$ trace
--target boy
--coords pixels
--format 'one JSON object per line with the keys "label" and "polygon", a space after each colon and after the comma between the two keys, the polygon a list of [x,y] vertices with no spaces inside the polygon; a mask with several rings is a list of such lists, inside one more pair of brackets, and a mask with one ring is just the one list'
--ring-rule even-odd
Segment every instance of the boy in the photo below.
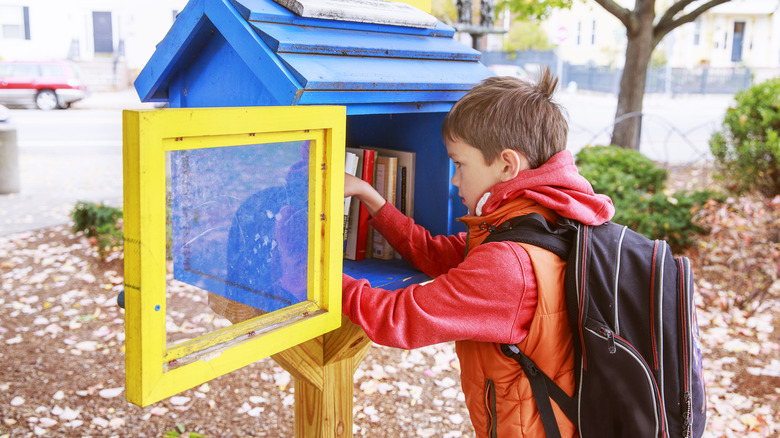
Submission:
{"label": "boy", "polygon": [[[563,290],[565,263],[552,253],[531,245],[512,242],[495,242],[479,245],[489,233],[488,228],[511,218],[537,212],[554,224],[562,215],[594,226],[606,222],[615,213],[610,198],[594,193],[590,184],[580,175],[566,146],[567,124],[559,106],[551,100],[558,81],[545,69],[536,85],[509,77],[495,77],[484,80],[457,102],[445,118],[442,131],[448,153],[456,168],[452,181],[469,212],[463,219],[469,232],[435,238],[389,204],[369,185],[354,177],[346,177],[345,196],[357,196],[372,215],[372,225],[412,264],[435,280],[393,291],[372,288],[367,281],[343,276],[343,313],[363,328],[374,343],[408,349],[455,340],[462,373],[461,382],[473,426],[478,437],[545,437],[544,431],[529,383],[518,363],[500,353],[500,343],[514,343],[571,396],[574,389],[573,349]],[[562,437],[577,436],[576,428],[553,403]]]}

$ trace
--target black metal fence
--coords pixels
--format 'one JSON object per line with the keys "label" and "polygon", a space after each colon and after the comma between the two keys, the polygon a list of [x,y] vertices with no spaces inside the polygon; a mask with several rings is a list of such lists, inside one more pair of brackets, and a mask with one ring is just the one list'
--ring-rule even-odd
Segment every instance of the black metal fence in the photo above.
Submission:
{"label": "black metal fence", "polygon": [[[748,88],[752,85],[753,74],[749,68],[720,68],[702,67],[691,69],[658,67],[648,69],[645,93],[697,94],[732,94]],[[497,64],[507,64],[518,65],[529,70],[532,75],[539,66],[548,66],[552,72],[559,76],[564,86],[575,86],[579,89],[617,94],[622,73],[622,69],[593,65],[574,65],[567,62],[559,62],[557,55],[552,51],[519,51],[515,52],[482,52],[482,63],[486,65]]]}

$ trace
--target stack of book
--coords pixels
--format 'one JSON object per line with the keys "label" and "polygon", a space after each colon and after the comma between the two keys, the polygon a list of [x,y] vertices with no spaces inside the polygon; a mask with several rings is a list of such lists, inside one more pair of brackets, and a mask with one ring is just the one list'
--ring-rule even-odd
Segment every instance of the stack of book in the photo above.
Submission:
{"label": "stack of book", "polygon": [[[359,147],[361,148],[347,148],[346,171],[372,185],[386,200],[394,205],[405,215],[412,216],[414,208],[414,187],[415,153],[379,148]],[[395,252],[383,236],[373,232],[368,225],[369,214],[367,209],[359,202],[345,200],[345,235],[344,258],[358,261],[367,258],[390,259],[396,257]]]}

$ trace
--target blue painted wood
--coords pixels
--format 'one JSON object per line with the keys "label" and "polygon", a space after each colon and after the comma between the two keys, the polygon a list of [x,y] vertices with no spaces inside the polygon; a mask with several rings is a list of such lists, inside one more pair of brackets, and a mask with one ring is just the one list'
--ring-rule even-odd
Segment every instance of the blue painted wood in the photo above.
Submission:
{"label": "blue painted wood", "polygon": [[[186,93],[194,88],[204,89],[194,78],[203,76],[189,71],[195,59],[200,59],[205,46],[213,39],[224,36],[239,58],[259,80],[261,91],[256,90],[257,82],[252,80],[252,89],[243,85],[231,91],[249,94],[238,100],[243,104],[264,105],[328,104],[358,105],[363,108],[347,110],[353,114],[379,112],[392,103],[399,103],[398,111],[415,112],[414,105],[428,106],[428,110],[440,102],[454,102],[475,83],[492,73],[476,61],[449,61],[432,59],[384,58],[365,56],[383,41],[375,37],[369,38],[370,43],[361,42],[355,37],[364,32],[359,30],[309,29],[314,35],[309,42],[299,40],[307,31],[290,31],[288,26],[272,25],[268,33],[256,31],[257,22],[251,25],[245,19],[248,9],[234,0],[192,0],[182,12],[136,81],[136,88],[143,101],[175,101],[182,106],[194,105],[193,98],[199,101],[198,106],[215,106],[217,102],[208,103],[212,94],[220,103],[234,100],[223,94],[207,91],[205,95],[190,96],[191,104],[183,103],[188,99],[169,95],[171,82],[183,75],[189,78],[179,89]],[[418,56],[468,57],[472,50],[449,38],[411,36],[407,34],[385,33],[383,39],[393,56],[411,56],[415,51]],[[277,50],[281,47],[286,50],[311,50],[323,31],[328,35],[328,53],[336,49],[338,32],[345,32],[349,56],[315,55],[300,53],[283,53],[279,57],[264,41],[270,41]],[[253,4],[272,9],[280,6],[271,0],[251,0]],[[419,41],[420,49],[414,49],[414,40]],[[277,32],[286,27],[281,37]],[[363,96],[355,91],[368,92]],[[338,97],[339,92],[349,93]]]}
{"label": "blue painted wood", "polygon": [[403,35],[342,29],[307,27],[270,23],[256,23],[250,23],[258,30],[263,41],[276,52],[361,56],[421,59],[433,59],[479,61],[481,53],[450,38],[430,37],[423,37],[415,35]]}
{"label": "blue painted wood", "polygon": [[425,90],[468,90],[476,83],[492,74],[487,68],[476,62],[443,61],[339,56],[293,54],[284,53],[279,56],[306,90],[392,90],[397,92]]}
{"label": "blue painted wood", "polygon": [[457,197],[460,208],[454,208],[450,199],[451,181],[450,163],[441,134],[441,129],[446,112],[436,113],[414,114],[355,115],[347,118],[347,146],[369,146],[416,152],[415,193],[415,206],[413,217],[417,223],[423,226],[433,234],[452,234],[466,229],[456,219],[466,213]]}
{"label": "blue painted wood", "polygon": [[344,273],[355,278],[363,278],[368,280],[372,287],[376,287],[390,290],[394,290],[407,287],[413,284],[418,284],[430,280],[431,278],[419,271],[415,269],[405,261],[399,259],[389,260],[367,259],[357,262],[349,260],[344,260],[343,269]]}
{"label": "blue painted wood", "polygon": [[262,41],[259,36],[249,24],[231,5],[229,0],[206,0],[204,12],[247,65],[255,74],[279,105],[295,104],[300,95],[300,85],[293,76],[284,66],[282,62]]}
{"label": "blue painted wood", "polygon": [[340,29],[354,29],[358,30],[430,36],[447,37],[451,38],[455,32],[453,28],[441,22],[437,23],[436,27],[430,29],[374,24],[301,17],[288,10],[272,0],[231,0],[232,3],[245,19],[252,22],[263,22],[289,24],[307,27],[318,27]]}
{"label": "blue painted wood", "polygon": [[[390,91],[374,92],[360,92],[316,91],[312,92],[305,92],[298,104],[329,105],[347,105],[347,115],[384,114],[391,114],[410,113],[419,114],[433,112],[447,112],[457,99],[450,97],[458,93],[448,92],[428,92],[404,93],[399,97],[399,93],[394,93]],[[460,95],[466,93],[461,91]],[[354,102],[360,100],[365,102]]]}
{"label": "blue painted wood", "polygon": [[181,91],[179,98],[179,107],[225,107],[248,106],[275,106],[280,104],[264,85],[253,71],[236,52],[235,48],[227,42],[221,34],[216,33],[203,48],[188,69],[182,71],[174,82]]}
{"label": "blue painted wood", "polygon": [[[136,87],[143,101],[168,101],[172,107],[259,106],[288,105],[343,105],[347,107],[348,121],[347,143],[351,146],[371,145],[417,152],[418,163],[415,219],[435,234],[450,234],[463,229],[456,219],[466,212],[450,182],[452,171],[440,133],[444,115],[472,86],[493,74],[477,61],[472,50],[451,39],[451,35],[433,30],[300,18],[270,0],[190,0],[136,81]],[[271,17],[265,22],[246,20]]]}

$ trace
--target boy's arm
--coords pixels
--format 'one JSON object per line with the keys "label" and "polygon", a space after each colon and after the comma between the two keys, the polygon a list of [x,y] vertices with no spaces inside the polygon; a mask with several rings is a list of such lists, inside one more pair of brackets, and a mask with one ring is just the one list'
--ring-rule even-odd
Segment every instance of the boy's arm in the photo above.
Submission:
{"label": "boy's arm", "polygon": [[435,277],[458,265],[463,260],[465,253],[465,232],[455,236],[440,236],[432,237],[429,232],[422,227],[414,224],[413,220],[404,215],[388,202],[367,182],[354,176],[345,173],[345,182],[344,195],[357,197],[369,212],[372,218],[369,223],[386,238],[391,245],[410,263],[431,277]]}
{"label": "boy's arm", "polygon": [[386,200],[377,192],[371,184],[353,175],[345,173],[345,179],[344,196],[347,197],[352,196],[357,197],[366,208],[372,217],[386,204]]}
{"label": "boy's arm", "polygon": [[414,223],[413,219],[407,217],[391,204],[387,203],[370,219],[369,224],[382,234],[396,251],[402,255],[404,259],[427,275],[434,278],[446,272],[462,263],[464,259],[466,246],[466,233],[448,236],[433,236],[423,227]]}
{"label": "boy's arm", "polygon": [[413,285],[404,289],[390,291],[371,287],[366,280],[359,280],[343,275],[343,312],[354,323],[360,325],[374,342],[388,346],[410,349],[442,342],[465,340],[504,343],[520,343],[527,334],[537,305],[537,290],[535,278],[527,252],[521,246],[508,242],[498,242],[478,246],[463,263],[424,285]]}

